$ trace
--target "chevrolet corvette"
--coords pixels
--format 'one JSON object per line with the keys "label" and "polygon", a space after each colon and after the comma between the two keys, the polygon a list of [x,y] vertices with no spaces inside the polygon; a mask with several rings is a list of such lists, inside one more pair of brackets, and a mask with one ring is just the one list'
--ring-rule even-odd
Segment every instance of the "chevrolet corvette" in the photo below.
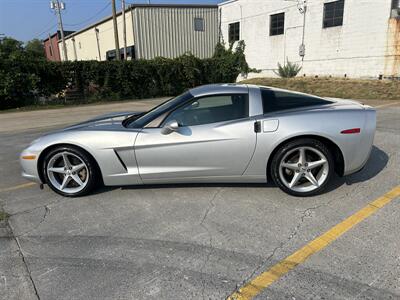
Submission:
{"label": "chevrolet corvette", "polygon": [[47,134],[32,142],[20,155],[23,177],[41,184],[46,184],[56,193],[69,197],[87,195],[100,185],[113,186],[152,184],[191,183],[264,183],[272,181],[286,193],[296,196],[310,196],[322,193],[327,187],[334,173],[344,176],[360,171],[368,160],[372,148],[376,125],[376,113],[374,109],[354,101],[328,99],[276,88],[241,84],[218,84],[203,86],[191,89],[146,112],[125,112],[108,114]]}

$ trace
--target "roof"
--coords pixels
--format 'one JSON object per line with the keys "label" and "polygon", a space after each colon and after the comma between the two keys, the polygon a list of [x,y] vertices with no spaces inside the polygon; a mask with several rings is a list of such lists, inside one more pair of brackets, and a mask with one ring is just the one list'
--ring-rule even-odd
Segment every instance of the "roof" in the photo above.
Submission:
{"label": "roof", "polygon": [[[59,30],[57,31],[51,35],[50,35],[50,39],[54,38],[57,34],[58,35],[58,39],[61,39],[61,33]],[[64,29],[64,35],[65,37],[74,33],[76,31],[65,31]],[[49,38],[48,36],[46,39],[43,39],[43,42],[47,41]]]}
{"label": "roof", "polygon": [[220,6],[221,6],[232,3],[239,1],[237,0],[224,0],[226,1],[222,1],[222,2],[217,5]]}
{"label": "roof", "polygon": [[[126,13],[132,9],[139,8],[213,8],[218,9],[218,5],[213,5],[191,4],[130,4],[125,10]],[[68,35],[67,39],[68,38],[72,37],[90,29],[108,21],[112,19],[112,15],[110,15],[100,20],[77,31],[76,31],[72,34]],[[116,13],[116,17],[122,14],[122,10],[121,10]]]}
{"label": "roof", "polygon": [[248,86],[245,84],[226,83],[228,84],[213,84],[200,86],[192,89],[190,89],[190,93],[194,96],[196,97],[203,96],[211,94],[219,94],[240,93],[248,93]]}
{"label": "roof", "polygon": [[219,5],[205,4],[132,4],[128,7],[136,8],[137,7],[147,7],[154,8],[152,7],[159,8],[217,8],[218,6]]}

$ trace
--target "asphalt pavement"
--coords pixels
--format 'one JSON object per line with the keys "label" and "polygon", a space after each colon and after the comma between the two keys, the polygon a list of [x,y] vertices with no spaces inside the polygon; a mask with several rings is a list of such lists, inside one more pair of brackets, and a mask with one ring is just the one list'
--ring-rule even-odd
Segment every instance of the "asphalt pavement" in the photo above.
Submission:
{"label": "asphalt pavement", "polygon": [[[0,299],[226,299],[241,287],[303,247],[319,236],[400,184],[400,107],[398,103],[378,104],[378,126],[371,157],[366,167],[359,173],[343,178],[335,177],[328,193],[310,198],[297,198],[287,195],[271,184],[216,184],[136,186],[104,188],[90,196],[71,199],[58,196],[46,187],[41,191],[37,185],[28,184],[21,178],[18,158],[19,152],[34,139],[45,132],[83,118],[113,110],[143,110],[155,105],[159,100],[126,104],[119,107],[92,107],[81,112],[68,109],[0,115],[0,204],[10,216],[8,224],[0,222]],[[400,197],[396,196],[384,206],[313,255],[260,291],[256,299],[400,299]],[[58,113],[59,118],[53,117],[51,113]]]}

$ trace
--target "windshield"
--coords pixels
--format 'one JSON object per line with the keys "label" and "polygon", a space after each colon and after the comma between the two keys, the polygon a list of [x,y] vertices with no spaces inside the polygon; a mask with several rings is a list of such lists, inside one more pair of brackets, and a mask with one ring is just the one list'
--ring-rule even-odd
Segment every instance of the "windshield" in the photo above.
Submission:
{"label": "windshield", "polygon": [[175,106],[185,102],[193,98],[192,94],[190,92],[186,92],[174,98],[170,99],[163,103],[157,106],[143,115],[136,119],[128,120],[127,124],[126,122],[126,127],[135,128],[142,128],[147,124],[171,109]]}

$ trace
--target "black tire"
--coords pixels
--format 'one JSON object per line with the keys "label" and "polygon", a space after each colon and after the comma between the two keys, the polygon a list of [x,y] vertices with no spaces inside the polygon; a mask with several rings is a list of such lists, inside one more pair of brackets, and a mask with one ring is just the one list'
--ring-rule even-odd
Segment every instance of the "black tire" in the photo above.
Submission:
{"label": "black tire", "polygon": [[[63,196],[68,197],[78,197],[82,196],[87,195],[97,188],[101,183],[101,175],[97,165],[93,158],[86,152],[81,149],[77,147],[71,146],[61,146],[51,150],[46,154],[42,168],[42,173],[45,180],[49,187],[55,192]],[[56,155],[63,152],[67,152],[71,153],[75,155],[85,163],[87,168],[86,176],[88,176],[86,185],[83,189],[75,193],[67,193],[60,190],[55,186],[53,184],[48,175],[47,170],[48,165],[50,160]]]}
{"label": "black tire", "polygon": [[[300,138],[289,142],[279,147],[272,160],[270,174],[273,180],[278,187],[283,191],[288,194],[299,197],[305,197],[317,195],[323,193],[327,187],[331,179],[334,172],[334,160],[332,154],[328,148],[321,142],[315,139],[309,138]],[[281,178],[280,173],[280,164],[287,154],[299,147],[309,147],[317,150],[321,152],[325,157],[327,161],[328,167],[327,175],[322,184],[318,187],[311,191],[296,191],[287,186]]]}

